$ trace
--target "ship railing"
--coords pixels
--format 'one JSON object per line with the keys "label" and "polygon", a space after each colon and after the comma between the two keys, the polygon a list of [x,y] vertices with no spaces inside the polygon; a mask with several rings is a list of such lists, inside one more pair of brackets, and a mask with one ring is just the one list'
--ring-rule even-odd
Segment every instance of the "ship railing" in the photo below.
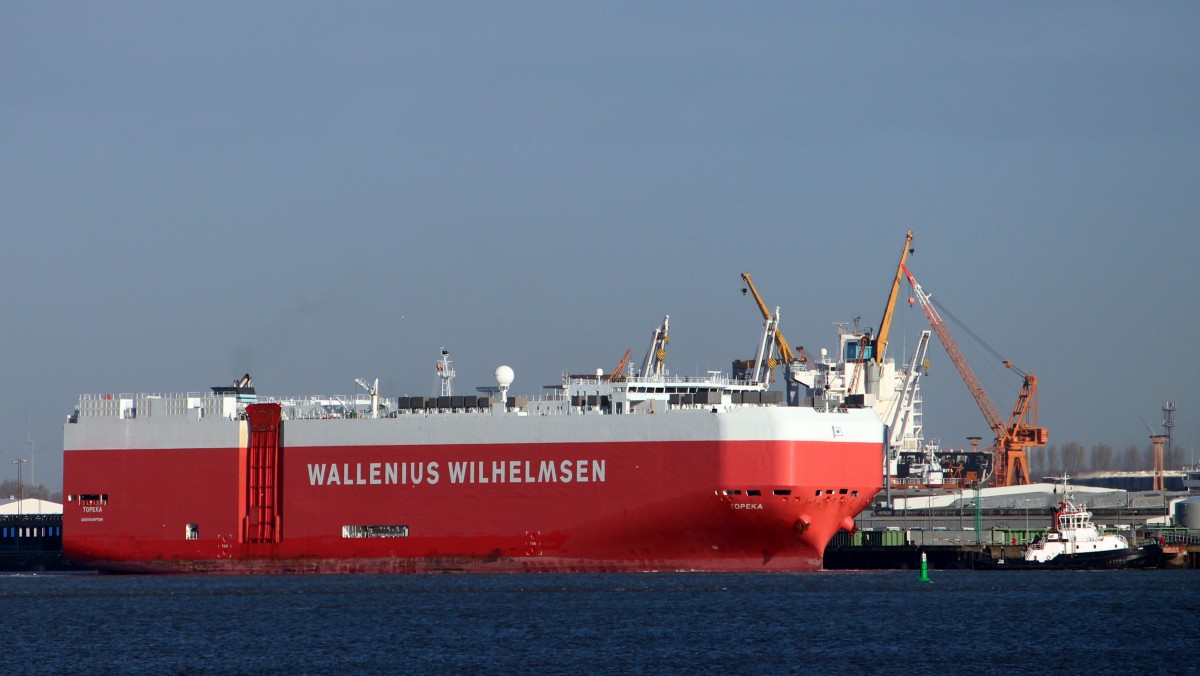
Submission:
{"label": "ship railing", "polygon": [[566,385],[594,385],[599,384],[625,386],[633,385],[638,386],[677,386],[681,385],[690,386],[729,387],[755,389],[762,389],[762,383],[749,379],[734,378],[724,374],[711,374],[704,376],[666,376],[662,377],[646,376],[633,376],[610,382],[602,378],[573,376],[566,379]]}
{"label": "ship railing", "polygon": [[[372,419],[370,395],[357,394],[328,396],[318,395],[302,398],[289,398],[278,400],[284,409],[284,414],[287,419],[317,420]],[[472,405],[459,404],[450,407],[418,408],[403,407],[398,399],[392,398],[380,398],[378,414],[378,418],[391,418],[399,416],[420,415],[437,415],[468,412],[481,413],[491,410],[491,402],[485,398]],[[523,408],[527,403],[542,401],[542,399],[531,397],[513,397],[521,402]],[[561,400],[561,396],[553,395],[545,398],[545,402]]]}
{"label": "ship railing", "polygon": [[1190,529],[1186,527],[1154,527],[1145,529],[1145,534],[1152,539],[1160,540],[1162,544],[1185,545],[1200,545],[1200,530]]}
{"label": "ship railing", "polygon": [[265,400],[260,397],[259,402],[278,403],[286,409],[288,419],[353,419],[366,418],[370,416],[371,399],[369,395],[361,394],[352,395],[313,395],[305,397],[296,397]]}
{"label": "ship railing", "polygon": [[112,393],[105,393],[101,394],[84,394],[80,395],[80,401],[106,400],[134,399],[145,395],[141,394],[123,393],[116,394]]}
{"label": "ship railing", "polygon": [[107,393],[103,394],[81,394],[76,412],[72,417],[72,422],[78,422],[79,418],[109,418],[132,419],[138,417],[139,405],[151,400],[160,401],[170,395],[154,394]]}
{"label": "ship railing", "polygon": [[740,384],[744,381],[737,381],[723,374],[716,375],[711,374],[706,376],[684,376],[670,375],[658,377],[654,376],[628,376],[616,381],[608,381],[606,376],[597,377],[593,376],[571,376],[567,378],[567,384],[586,384],[607,383],[611,382],[621,384],[666,384],[670,385],[703,383],[717,385]]}
{"label": "ship railing", "polygon": [[191,392],[177,393],[147,392],[145,393],[126,393],[80,394],[80,401],[122,400],[163,399],[181,399],[194,400],[215,399],[220,397],[211,392]]}

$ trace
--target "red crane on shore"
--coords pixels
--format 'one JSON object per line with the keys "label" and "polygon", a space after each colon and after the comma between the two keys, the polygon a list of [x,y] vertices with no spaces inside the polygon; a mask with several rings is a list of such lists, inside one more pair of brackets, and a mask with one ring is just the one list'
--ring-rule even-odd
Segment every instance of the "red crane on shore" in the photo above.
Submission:
{"label": "red crane on shore", "polygon": [[904,272],[930,324],[975,400],[996,438],[994,446],[995,465],[993,484],[997,486],[1023,485],[1031,483],[1026,448],[1041,447],[1048,443],[1049,429],[1037,425],[1037,377],[1030,373],[1025,373],[1006,360],[1001,364],[1023,376],[1023,384],[1011,414],[1006,423],[988,395],[934,306],[930,297],[919,284],[905,265]]}

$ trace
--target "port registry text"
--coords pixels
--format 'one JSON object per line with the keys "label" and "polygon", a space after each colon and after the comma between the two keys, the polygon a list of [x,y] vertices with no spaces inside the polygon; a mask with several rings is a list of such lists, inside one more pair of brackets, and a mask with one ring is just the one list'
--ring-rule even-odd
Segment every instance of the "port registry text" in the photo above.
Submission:
{"label": "port registry text", "polygon": [[420,462],[321,463],[311,463],[307,465],[309,480],[311,486],[392,485],[437,485],[446,477],[451,484],[528,483],[600,483],[606,481],[606,459],[582,459],[554,461],[505,460],[483,461],[447,461],[444,468],[438,461]]}

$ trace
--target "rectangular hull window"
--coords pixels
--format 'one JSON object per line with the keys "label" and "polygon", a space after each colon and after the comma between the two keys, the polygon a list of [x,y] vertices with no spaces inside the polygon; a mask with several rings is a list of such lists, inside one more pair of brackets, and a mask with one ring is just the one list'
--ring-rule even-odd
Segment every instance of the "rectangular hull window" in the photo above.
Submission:
{"label": "rectangular hull window", "polygon": [[397,538],[408,537],[409,533],[409,529],[407,525],[349,525],[343,526],[342,533],[342,538]]}

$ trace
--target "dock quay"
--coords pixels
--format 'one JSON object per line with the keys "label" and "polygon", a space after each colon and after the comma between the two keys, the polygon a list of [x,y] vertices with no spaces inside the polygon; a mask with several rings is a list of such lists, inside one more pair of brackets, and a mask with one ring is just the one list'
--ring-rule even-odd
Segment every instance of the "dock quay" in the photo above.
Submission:
{"label": "dock quay", "polygon": [[[969,569],[984,557],[997,558],[1021,557],[1024,546],[1048,531],[1059,495],[1051,484],[1036,484],[1030,486],[974,490],[909,492],[893,491],[889,503],[881,492],[872,507],[857,516],[858,531],[837,533],[826,548],[823,566],[828,570],[866,569],[911,569],[919,567],[922,552],[931,569]],[[1165,555],[1159,567],[1200,569],[1200,529],[1176,525],[1171,506],[1195,494],[1173,491],[1128,491],[1075,486],[1076,495],[1083,495],[1097,525],[1106,532],[1122,533],[1134,547],[1152,541],[1162,545]]]}
{"label": "dock quay", "polygon": [[[855,533],[839,532],[826,548],[824,556],[824,569],[829,570],[919,569],[921,553],[925,553],[931,569],[971,569],[983,558],[1015,558],[1021,556],[1024,546],[1046,529],[1015,529],[997,528],[982,533],[981,542],[977,543],[973,532],[959,534],[916,529],[909,531],[859,531]],[[1138,531],[1135,539],[1138,544],[1156,540],[1162,543],[1165,555],[1160,568],[1200,569],[1200,534],[1180,535],[1174,530]]]}
{"label": "dock quay", "polygon": [[0,514],[0,572],[60,572],[89,570],[73,563],[64,556],[62,546],[62,514]]}

